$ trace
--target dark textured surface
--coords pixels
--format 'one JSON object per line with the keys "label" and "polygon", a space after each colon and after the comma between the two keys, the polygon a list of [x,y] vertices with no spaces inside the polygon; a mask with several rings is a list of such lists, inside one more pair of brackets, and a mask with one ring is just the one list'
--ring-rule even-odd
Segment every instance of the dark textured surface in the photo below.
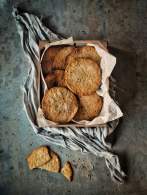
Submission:
{"label": "dark textured surface", "polygon": [[[0,180],[0,195],[11,195],[15,194],[28,195],[37,194],[35,195],[79,194],[92,195],[99,194],[104,195],[110,194],[124,195],[122,194],[141,195],[147,195],[147,96],[147,56],[146,52],[147,48],[147,0],[116,1],[112,0],[108,1],[82,0],[69,1],[41,0],[11,1],[1,0],[0,3],[0,98]],[[17,33],[15,23],[11,15],[12,5],[19,7],[24,10],[37,14],[39,16],[44,16],[44,21],[46,25],[50,27],[55,31],[67,36],[73,35],[77,39],[93,39],[102,38],[108,40],[110,46],[118,49],[111,48],[112,52],[118,57],[118,64],[113,73],[118,81],[118,89],[117,95],[124,112],[124,117],[117,129],[111,137],[115,144],[113,148],[120,156],[124,169],[127,171],[128,177],[126,184],[118,186],[112,182],[103,160],[89,154],[81,155],[81,152],[72,152],[62,148],[54,146],[50,147],[60,154],[63,164],[66,160],[70,160],[73,164],[75,172],[75,177],[72,183],[67,182],[62,175],[56,174],[51,174],[40,170],[29,171],[24,157],[29,153],[31,149],[42,144],[46,144],[45,141],[35,135],[27,119],[22,106],[22,95],[21,88],[28,72],[28,65],[21,48],[19,36]],[[132,52],[131,56],[128,52]]]}

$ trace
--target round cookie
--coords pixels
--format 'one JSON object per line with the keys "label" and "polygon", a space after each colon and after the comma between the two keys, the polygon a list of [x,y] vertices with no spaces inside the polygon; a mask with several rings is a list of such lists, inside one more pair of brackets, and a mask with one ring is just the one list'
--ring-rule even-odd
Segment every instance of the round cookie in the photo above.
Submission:
{"label": "round cookie", "polygon": [[45,52],[42,59],[42,62],[41,62],[43,74],[45,75],[52,71],[53,67],[53,63],[54,59],[57,54],[61,49],[63,47],[59,46],[52,46],[48,48]]}
{"label": "round cookie", "polygon": [[89,95],[93,93],[97,90],[101,83],[101,73],[99,65],[94,61],[90,59],[86,58],[75,58],[77,59],[73,59],[66,67],[64,77],[66,85],[72,92],[80,96],[82,96]]}
{"label": "round cookie", "polygon": [[75,116],[74,119],[74,120],[78,121],[85,120],[91,120],[97,116],[98,116],[102,108],[103,102],[102,97],[101,97],[95,93],[89,96],[83,96],[79,97],[79,107],[78,111]]}
{"label": "round cookie", "polygon": [[65,61],[66,63],[66,58],[74,49],[75,48],[71,46],[67,46],[67,47],[62,48],[57,54],[54,59],[53,66],[55,69],[60,69],[64,70],[66,65]]}
{"label": "round cookie", "polygon": [[73,50],[69,55],[66,60],[66,63],[69,64],[71,60],[72,62],[73,58],[89,58],[93,60],[99,64],[100,64],[101,57],[99,56],[95,48],[96,47],[90,46],[80,46],[82,47],[78,47]]}
{"label": "round cookie", "polygon": [[67,89],[63,87],[54,87],[50,89],[45,93],[45,94],[42,101],[42,109],[46,119],[59,123],[66,123],[72,120],[72,119],[75,115],[78,109],[78,105],[77,100],[75,96],[72,92]]}

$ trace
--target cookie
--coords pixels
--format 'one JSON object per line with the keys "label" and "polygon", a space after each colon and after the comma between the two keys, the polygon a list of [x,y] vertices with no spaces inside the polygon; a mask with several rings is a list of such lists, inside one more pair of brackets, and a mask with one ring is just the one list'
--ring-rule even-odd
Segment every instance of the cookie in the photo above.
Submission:
{"label": "cookie", "polygon": [[43,74],[45,75],[49,73],[51,73],[51,72],[53,68],[53,63],[54,59],[57,54],[61,49],[63,47],[59,46],[52,46],[48,48],[45,52],[42,59],[42,62],[41,62]]}
{"label": "cookie", "polygon": [[40,166],[48,162],[51,158],[49,154],[48,149],[46,146],[42,146],[40,147],[39,147],[35,149],[28,155],[27,160],[29,168],[30,170],[31,168],[31,170]]}
{"label": "cookie", "polygon": [[41,169],[48,170],[46,171],[53,172],[59,172],[60,170],[60,163],[61,165],[59,157],[55,152],[51,151],[50,153],[51,157],[51,160],[39,167]]}
{"label": "cookie", "polygon": [[65,86],[64,75],[64,70],[55,70],[54,73],[56,78],[56,82],[57,86]]}
{"label": "cookie", "polygon": [[72,120],[72,119],[75,115],[78,109],[78,105],[77,100],[75,96],[72,92],[67,89],[63,87],[54,87],[50,89],[49,89],[45,94],[42,101],[42,108],[44,115],[46,118],[46,119],[59,123],[66,123]]}
{"label": "cookie", "polygon": [[75,48],[71,46],[67,46],[67,47],[62,48],[57,54],[54,59],[53,66],[55,69],[63,69],[64,70],[66,65],[65,61],[66,63],[66,58],[74,49]]}
{"label": "cookie", "polygon": [[86,58],[75,58],[77,59],[73,59],[66,67],[64,77],[66,85],[72,92],[80,96],[82,96],[89,95],[93,93],[100,87],[101,81],[101,73],[99,65],[94,61],[90,59]]}
{"label": "cookie", "polygon": [[67,162],[63,165],[65,166],[61,169],[61,173],[70,181],[72,181],[73,177],[73,170],[70,162]]}
{"label": "cookie", "polygon": [[69,64],[70,62],[71,61],[75,58],[87,58],[91,59],[99,64],[100,64],[100,61],[101,59],[96,50],[95,47],[91,46],[81,46],[83,47],[78,47],[72,51],[69,55],[66,60],[66,64]]}
{"label": "cookie", "polygon": [[46,77],[45,76],[45,81],[47,85],[48,89],[49,89],[54,86],[56,85],[56,75],[53,73],[48,73]]}
{"label": "cookie", "polygon": [[83,120],[91,120],[97,116],[98,116],[102,108],[103,102],[102,97],[101,97],[95,93],[89,96],[83,96],[79,97],[79,107],[78,111],[75,116],[74,119],[74,120],[78,121]]}
{"label": "cookie", "polygon": [[65,85],[64,76],[64,70],[55,70],[54,72],[50,73],[49,72],[45,78],[45,81],[47,85],[48,89],[49,89],[55,86],[62,86],[60,87],[65,86],[67,85]]}

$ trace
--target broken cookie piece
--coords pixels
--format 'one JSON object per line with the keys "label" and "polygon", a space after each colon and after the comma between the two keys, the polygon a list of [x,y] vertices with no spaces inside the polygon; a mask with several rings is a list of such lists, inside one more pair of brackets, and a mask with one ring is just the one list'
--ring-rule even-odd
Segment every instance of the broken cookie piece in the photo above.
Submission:
{"label": "broken cookie piece", "polygon": [[37,168],[48,162],[51,158],[51,156],[49,154],[48,148],[45,146],[41,146],[35,149],[27,156],[27,160],[29,168],[29,169],[33,170],[31,169]]}
{"label": "broken cookie piece", "polygon": [[50,150],[49,150],[47,146],[41,146],[35,149],[27,156],[27,160],[30,171],[31,170],[35,168],[40,168],[38,169],[47,170],[49,172],[59,173],[60,172],[70,181],[72,181],[73,177],[73,170],[70,162],[66,162],[61,170],[61,162],[59,156],[54,152]]}
{"label": "broken cookie piece", "polygon": [[66,162],[61,170],[61,173],[70,181],[72,181],[73,177],[73,170],[70,162]]}
{"label": "broken cookie piece", "polygon": [[60,170],[60,163],[61,165],[59,157],[55,152],[51,151],[50,153],[51,157],[51,160],[39,167],[41,169],[48,170],[46,171],[53,172],[59,172]]}

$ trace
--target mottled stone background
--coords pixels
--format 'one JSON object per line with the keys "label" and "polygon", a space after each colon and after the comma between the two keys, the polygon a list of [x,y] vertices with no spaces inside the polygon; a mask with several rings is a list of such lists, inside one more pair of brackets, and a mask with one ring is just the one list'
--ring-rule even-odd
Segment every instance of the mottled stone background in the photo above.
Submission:
{"label": "mottled stone background", "polygon": [[[34,194],[39,195],[60,195],[69,194],[102,195],[147,195],[147,1],[145,0],[84,0],[64,0],[0,0],[0,195],[30,195]],[[81,152],[72,152],[57,146],[49,146],[59,153],[63,164],[66,160],[70,160],[73,164],[75,173],[75,177],[72,183],[67,182],[61,174],[51,174],[40,170],[29,171],[25,159],[26,155],[35,147],[47,143],[35,135],[27,119],[22,106],[22,93],[21,88],[26,78],[29,68],[21,47],[14,20],[11,13],[13,6],[43,17],[44,23],[54,31],[66,36],[72,36],[76,39],[104,39],[108,40],[111,52],[118,56],[117,65],[113,73],[118,83],[117,90],[117,97],[124,113],[124,117],[119,126],[110,138],[114,142],[113,150],[120,155],[122,166],[129,176],[126,184],[119,186],[112,182],[108,171],[103,160],[90,154],[81,155]]]}

